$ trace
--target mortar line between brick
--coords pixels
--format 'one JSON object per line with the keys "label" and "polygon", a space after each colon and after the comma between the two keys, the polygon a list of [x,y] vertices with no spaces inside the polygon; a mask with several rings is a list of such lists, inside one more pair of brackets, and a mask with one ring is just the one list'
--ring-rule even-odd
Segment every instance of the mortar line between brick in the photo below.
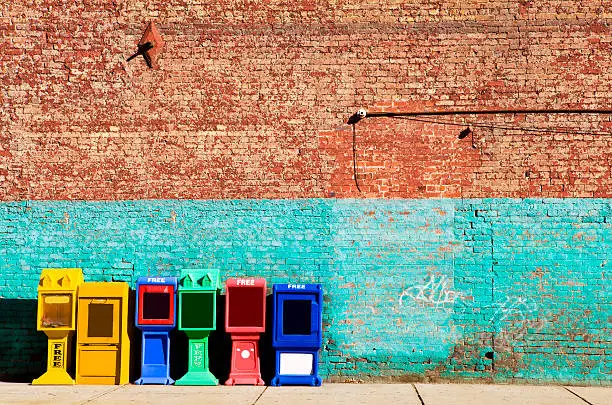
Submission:
{"label": "mortar line between brick", "polygon": [[255,405],[263,395],[266,391],[268,387],[269,386],[265,386],[261,393],[260,394],[253,403],[252,405]]}
{"label": "mortar line between brick", "polygon": [[415,391],[421,404],[421,405],[425,405],[424,401],[419,392],[415,384],[413,383],[411,384]]}
{"label": "mortar line between brick", "polygon": [[84,405],[89,403],[106,395],[113,392],[118,390],[123,387],[123,385],[119,385],[96,395],[80,403],[80,405]]}
{"label": "mortar line between brick", "polygon": [[586,403],[590,405],[594,405],[594,404],[586,399],[580,395],[573,391],[569,388],[565,386],[562,388],[564,388],[571,393],[582,400]]}

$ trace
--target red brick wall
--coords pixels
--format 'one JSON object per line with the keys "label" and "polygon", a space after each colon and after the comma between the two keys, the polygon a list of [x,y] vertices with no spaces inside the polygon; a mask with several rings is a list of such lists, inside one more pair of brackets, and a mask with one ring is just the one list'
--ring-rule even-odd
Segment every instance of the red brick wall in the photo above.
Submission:
{"label": "red brick wall", "polygon": [[[558,115],[500,114],[493,116],[418,117],[412,118],[367,118],[356,124],[355,135],[357,176],[361,192],[357,190],[353,175],[352,127],[321,133],[321,149],[326,173],[331,173],[326,179],[325,187],[330,196],[423,198],[532,197],[612,197],[612,134],[607,136],[610,126],[608,114],[568,114]],[[440,110],[437,106],[416,106],[400,102],[376,108],[371,111],[403,112],[408,111]],[[473,135],[462,140],[458,139],[459,132],[467,127],[463,122],[474,122],[492,127],[471,127]],[[435,122],[453,122],[458,125],[440,124]],[[534,132],[535,127],[549,131]]]}
{"label": "red brick wall", "polygon": [[[0,200],[38,199],[255,198],[376,196],[401,197],[494,197],[541,196],[610,197],[610,138],[606,136],[532,134],[475,128],[476,149],[471,149],[470,140],[456,140],[459,128],[387,119],[369,119],[357,124],[358,171],[363,193],[357,193],[352,178],[351,130],[343,122],[359,108],[389,106],[398,110],[481,108],[605,108],[610,104],[610,19],[612,7],[608,2],[526,1],[421,1],[417,2],[341,1],[215,1],[35,1],[14,0],[0,5]],[[563,127],[610,131],[609,116],[569,116],[544,117],[468,117],[505,125]],[[154,19],[166,43],[158,71],[147,69],[142,59],[126,62],[148,21]]]}

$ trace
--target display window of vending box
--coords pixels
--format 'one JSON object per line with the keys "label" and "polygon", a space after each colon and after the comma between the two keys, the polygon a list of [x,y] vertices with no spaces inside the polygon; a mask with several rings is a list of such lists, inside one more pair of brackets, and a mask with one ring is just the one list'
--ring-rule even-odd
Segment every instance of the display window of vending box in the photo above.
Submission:
{"label": "display window of vending box", "polygon": [[320,386],[322,381],[318,373],[318,354],[321,347],[322,337],[322,313],[323,299],[322,286],[318,284],[274,284],[273,289],[273,317],[272,344],[276,352],[276,371],[271,385],[303,385]]}
{"label": "display window of vending box", "polygon": [[77,355],[76,376],[76,384],[127,384],[129,380],[130,339],[128,329],[129,285],[124,282],[86,282],[79,288],[78,301]]}
{"label": "display window of vending box", "polygon": [[266,281],[262,278],[231,278],[226,281],[226,297],[225,330],[231,335],[232,343],[231,367],[229,379],[224,383],[228,385],[264,385],[260,371],[259,346],[259,334],[265,332],[266,296]]}
{"label": "display window of vending box", "polygon": [[182,271],[179,279],[178,298],[178,329],[185,333],[189,341],[188,362],[188,371],[184,376],[176,381],[174,385],[218,385],[218,379],[209,371],[208,340],[210,333],[216,329],[216,307],[217,299],[221,286],[219,269],[190,269]]}
{"label": "display window of vending box", "polygon": [[67,369],[71,362],[71,344],[76,325],[76,297],[78,288],[83,282],[82,270],[77,268],[64,268],[60,269],[43,269],[39,280],[38,293],[37,324],[37,330],[44,332],[48,338],[48,347],[47,370],[43,375],[31,383],[35,385],[71,385],[75,383],[74,379],[68,374]]}
{"label": "display window of vending box", "polygon": [[170,378],[169,372],[170,352],[170,342],[169,333],[176,325],[176,301],[177,277],[140,277],[136,284],[136,327],[142,331],[141,368],[141,376],[135,384],[171,384],[175,381]]}
{"label": "display window of vending box", "polygon": [[[175,297],[176,287],[172,284],[142,284],[138,286],[138,325],[143,326],[147,326],[151,325],[158,326],[175,326]],[[164,280],[176,279],[176,277],[168,278],[145,278],[148,280],[153,280],[157,279]]]}

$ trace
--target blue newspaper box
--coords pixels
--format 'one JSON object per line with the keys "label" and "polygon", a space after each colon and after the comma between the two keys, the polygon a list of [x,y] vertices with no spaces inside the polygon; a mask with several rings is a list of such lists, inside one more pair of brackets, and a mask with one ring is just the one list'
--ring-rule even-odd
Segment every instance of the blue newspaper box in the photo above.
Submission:
{"label": "blue newspaper box", "polygon": [[176,301],[177,277],[139,277],[136,284],[136,327],[142,330],[141,373],[141,378],[137,380],[136,384],[171,384],[175,381],[170,378],[169,371],[170,345],[169,333],[176,325]]}
{"label": "blue newspaper box", "polygon": [[291,385],[301,385],[320,386],[322,381],[318,373],[318,354],[321,347],[322,337],[322,317],[323,299],[322,286],[318,284],[274,284],[273,289],[273,329],[272,344],[276,352],[276,371],[272,382],[272,386]]}

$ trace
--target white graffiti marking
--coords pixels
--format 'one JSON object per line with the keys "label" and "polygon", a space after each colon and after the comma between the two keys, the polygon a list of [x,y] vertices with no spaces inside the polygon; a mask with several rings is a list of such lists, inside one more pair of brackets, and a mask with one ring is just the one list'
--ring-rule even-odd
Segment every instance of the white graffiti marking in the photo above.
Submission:
{"label": "white graffiti marking", "polygon": [[492,305],[495,309],[489,321],[500,338],[506,336],[512,336],[512,340],[516,341],[526,335],[529,329],[536,331],[540,331],[543,327],[544,323],[540,320],[534,320],[533,315],[538,311],[538,306],[534,303],[529,301],[524,297],[508,297],[503,303]]}
{"label": "white graffiti marking", "polygon": [[528,302],[525,297],[508,297],[502,304],[494,304],[493,307],[496,308],[489,321],[492,324],[498,324],[503,322],[510,318],[521,320],[526,320],[529,315],[537,311],[537,304]]}
{"label": "white graffiti marking", "polygon": [[441,276],[437,279],[435,275],[431,274],[427,276],[425,284],[413,286],[403,291],[399,298],[400,305],[403,305],[403,299],[408,296],[418,303],[436,306],[436,307],[454,303],[456,300],[464,297],[463,293],[452,290],[452,281],[446,276]]}

